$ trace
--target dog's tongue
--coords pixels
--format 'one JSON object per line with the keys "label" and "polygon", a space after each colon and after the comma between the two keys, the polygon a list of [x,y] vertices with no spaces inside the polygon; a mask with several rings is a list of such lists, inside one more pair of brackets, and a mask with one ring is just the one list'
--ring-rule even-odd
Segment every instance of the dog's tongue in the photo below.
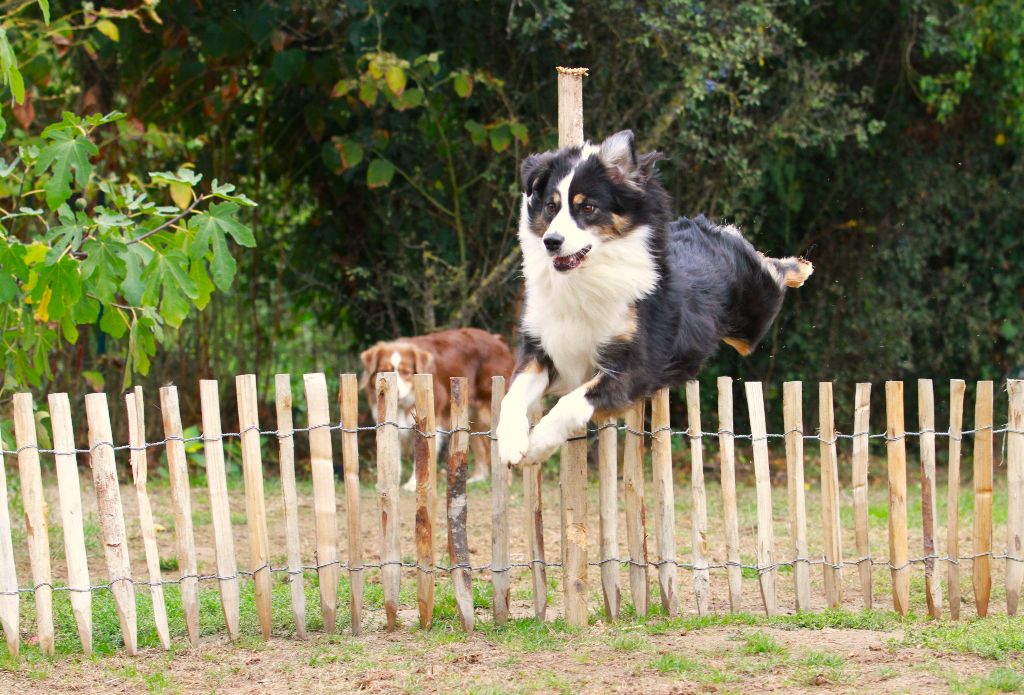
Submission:
{"label": "dog's tongue", "polygon": [[561,271],[565,271],[573,269],[579,266],[582,260],[579,254],[575,254],[570,256],[560,256],[554,258],[553,263],[556,270]]}

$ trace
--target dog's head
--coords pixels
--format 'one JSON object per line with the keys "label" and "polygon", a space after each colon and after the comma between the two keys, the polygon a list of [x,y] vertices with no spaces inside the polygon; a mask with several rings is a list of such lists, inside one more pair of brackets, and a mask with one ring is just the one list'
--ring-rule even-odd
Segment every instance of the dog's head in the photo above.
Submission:
{"label": "dog's head", "polygon": [[[377,374],[383,372],[397,372],[398,401],[400,408],[410,408],[414,405],[415,397],[413,390],[413,375],[417,373],[433,373],[435,355],[411,343],[402,341],[380,342],[360,354],[364,369],[361,378],[361,386],[367,389],[368,394],[375,389]],[[376,411],[376,398],[368,396],[372,409]]]}
{"label": "dog's head", "polygon": [[654,164],[662,156],[656,152],[636,156],[632,131],[626,130],[612,135],[599,145],[587,143],[583,146],[531,155],[522,163],[521,172],[524,194],[519,237],[525,253],[546,254],[550,267],[559,273],[569,273],[602,254],[602,249],[650,227],[655,217],[666,214],[667,197],[658,180]]}

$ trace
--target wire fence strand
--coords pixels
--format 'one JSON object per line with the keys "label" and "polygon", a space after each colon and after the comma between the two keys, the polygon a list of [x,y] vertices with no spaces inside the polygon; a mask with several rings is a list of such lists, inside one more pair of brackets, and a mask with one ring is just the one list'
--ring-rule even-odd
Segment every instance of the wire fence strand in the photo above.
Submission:
{"label": "wire fence strand", "polygon": [[[398,566],[428,574],[445,575],[457,570],[467,570],[473,573],[506,573],[518,569],[531,569],[538,565],[548,568],[561,568],[564,563],[536,559],[511,562],[504,566],[462,564],[425,566],[409,561],[399,561],[364,563],[354,566],[340,560],[320,564],[304,565],[297,570],[265,564],[252,570],[239,570],[229,575],[186,573],[175,579],[167,579],[157,582],[129,577],[116,578],[107,583],[95,584],[85,587],[73,587],[43,582],[9,591],[0,591],[0,596],[34,593],[41,588],[49,588],[54,592],[91,592],[111,590],[114,585],[123,582],[142,587],[179,585],[186,580],[194,579],[200,582],[233,580],[246,577],[251,578],[261,571],[268,570],[274,574],[294,575],[306,572],[315,572],[327,567],[336,566],[347,572],[360,572],[368,570],[379,570],[387,566]],[[599,567],[612,563],[625,567],[633,566],[657,569],[666,564],[687,571],[725,570],[734,567],[755,572],[759,575],[803,563],[812,566],[827,566],[837,569],[847,566],[858,566],[866,562],[874,568],[887,568],[898,571],[914,565],[929,562],[945,562],[959,566],[963,562],[972,562],[980,557],[1024,563],[1024,558],[990,551],[952,558],[947,555],[932,554],[909,559],[906,563],[896,566],[889,561],[868,557],[844,560],[840,563],[832,563],[823,558],[798,558],[761,565],[727,561],[697,565],[673,559],[641,562],[626,558],[613,557],[587,562],[588,566]]]}
{"label": "wire fence strand", "polygon": [[[330,423],[294,428],[285,432],[274,430],[262,430],[255,426],[244,428],[237,432],[222,432],[219,437],[207,437],[202,433],[190,437],[170,436],[139,446],[127,444],[118,445],[111,441],[100,441],[87,448],[60,449],[46,448],[37,444],[27,444],[15,449],[0,449],[0,456],[18,456],[22,451],[34,449],[40,454],[53,455],[65,455],[92,454],[100,448],[109,447],[115,452],[124,451],[142,451],[165,446],[170,442],[180,442],[186,444],[195,442],[208,443],[230,439],[239,439],[248,432],[255,431],[262,437],[280,439],[292,438],[296,434],[307,433],[323,428],[344,433],[358,433],[375,432],[386,427],[391,427],[427,438],[447,437],[457,432],[467,432],[470,437],[485,437],[495,441],[493,430],[475,431],[468,427],[438,428],[433,432],[423,431],[412,425],[405,425],[392,421],[384,421],[377,424],[348,428],[339,423]],[[668,431],[671,437],[684,437],[690,439],[716,439],[725,435],[739,440],[760,441],[784,438],[792,434],[800,434],[803,440],[814,440],[830,445],[842,440],[860,437],[889,441],[897,441],[929,434],[939,437],[946,437],[959,441],[980,431],[991,431],[993,435],[1010,433],[1024,434],[1024,430],[1011,428],[1007,423],[997,429],[990,426],[962,431],[958,434],[926,428],[919,431],[906,431],[900,435],[890,436],[886,433],[857,432],[850,434],[835,432],[830,439],[819,434],[805,434],[802,429],[793,429],[780,433],[768,433],[760,438],[748,433],[739,433],[725,429],[714,431],[702,431],[692,434],[689,429],[674,430],[667,427],[639,430],[621,425],[606,424],[589,428],[586,436],[572,438],[576,440],[593,437],[603,430],[612,428],[622,432],[648,437]]]}

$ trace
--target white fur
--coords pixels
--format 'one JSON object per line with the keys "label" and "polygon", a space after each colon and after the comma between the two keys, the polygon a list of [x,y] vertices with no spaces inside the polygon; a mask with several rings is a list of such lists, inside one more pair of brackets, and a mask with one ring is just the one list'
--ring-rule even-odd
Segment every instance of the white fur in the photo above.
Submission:
{"label": "white fur", "polygon": [[585,385],[577,388],[560,399],[547,415],[543,417],[530,434],[529,446],[523,462],[528,464],[542,462],[551,456],[558,447],[579,430],[584,427],[593,415],[594,409],[585,396],[589,387]]}
{"label": "white fur", "polygon": [[597,370],[596,356],[599,346],[626,331],[632,318],[629,310],[640,299],[654,290],[659,280],[656,264],[646,245],[651,229],[644,227],[635,229],[622,238],[609,241],[578,227],[567,211],[568,188],[572,173],[558,185],[563,197],[562,209],[553,221],[566,239],[564,255],[575,253],[589,244],[593,248],[579,267],[566,272],[556,271],[541,238],[530,231],[527,207],[528,199],[524,196],[521,210],[519,236],[524,256],[524,273],[526,280],[526,298],[523,321],[525,331],[539,339],[543,348],[553,361],[558,374],[558,381],[553,386],[556,393],[566,393],[593,377]]}
{"label": "white fur", "polygon": [[549,383],[549,378],[546,370],[541,372],[527,371],[517,374],[502,402],[500,421],[495,429],[500,460],[507,465],[518,464],[527,452],[530,441],[529,419],[528,414],[531,408],[541,399]]}

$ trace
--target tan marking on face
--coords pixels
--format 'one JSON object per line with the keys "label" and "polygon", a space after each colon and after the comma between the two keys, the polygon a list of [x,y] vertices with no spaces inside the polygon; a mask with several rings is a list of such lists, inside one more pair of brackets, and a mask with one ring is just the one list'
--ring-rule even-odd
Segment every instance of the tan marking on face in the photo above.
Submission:
{"label": "tan marking on face", "polygon": [[723,338],[723,342],[732,347],[742,356],[747,357],[752,353],[753,348],[748,342],[741,339],[726,337],[728,338]]}
{"label": "tan marking on face", "polygon": [[583,193],[579,193],[574,196],[573,201],[574,205],[581,206],[586,199],[586,197]]}
{"label": "tan marking on face", "polygon": [[552,194],[552,201],[556,204],[560,204],[561,202],[561,194],[559,191],[555,190]]}
{"label": "tan marking on face", "polygon": [[612,221],[612,225],[616,233],[620,235],[625,233],[628,230],[629,224],[628,220],[620,215],[613,213],[611,215]]}

